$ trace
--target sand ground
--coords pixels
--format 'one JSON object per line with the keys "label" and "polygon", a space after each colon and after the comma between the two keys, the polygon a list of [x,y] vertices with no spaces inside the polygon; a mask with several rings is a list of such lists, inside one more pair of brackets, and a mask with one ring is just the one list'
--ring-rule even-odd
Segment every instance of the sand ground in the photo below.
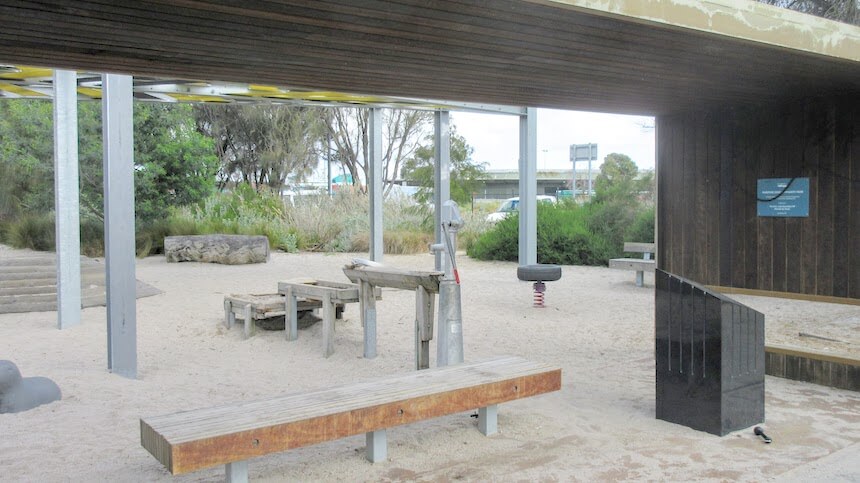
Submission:
{"label": "sand ground", "polygon": [[[748,428],[721,438],[655,419],[653,277],[646,274],[646,288],[635,287],[633,273],[598,267],[564,267],[562,280],[548,284],[546,309],[531,308],[531,285],[517,280],[515,263],[478,262],[459,256],[466,361],[511,353],[562,367],[563,390],[499,406],[499,434],[486,438],[478,432],[468,412],[389,430],[389,460],[374,465],[365,460],[363,435],[250,460],[252,481],[593,481],[658,480],[663,481],[860,480],[860,393],[766,377],[766,430],[775,442],[765,446]],[[12,359],[26,376],[49,376],[61,386],[64,400],[18,414],[0,414],[0,481],[222,481],[223,466],[173,478],[139,443],[139,418],[345,383],[413,370],[414,296],[409,292],[386,289],[378,306],[378,358],[362,359],[362,335],[357,305],[350,305],[337,325],[334,355],[323,359],[319,323],[300,331],[298,341],[287,342],[282,331],[262,331],[244,341],[239,327],[224,328],[222,303],[225,293],[274,293],[278,281],[298,277],[346,281],[340,268],[358,254],[274,254],[267,264],[236,266],[191,263],[167,264],[162,256],[138,260],[136,277],[165,293],[137,300],[138,380],[126,379],[106,372],[106,308],[85,308],[81,325],[57,331],[55,312],[0,315],[0,359]],[[856,354],[860,335],[860,307],[742,296],[738,299],[766,313],[767,341]],[[386,256],[387,265],[429,271],[434,263],[430,255]],[[797,335],[800,331],[838,340],[843,344]]]}

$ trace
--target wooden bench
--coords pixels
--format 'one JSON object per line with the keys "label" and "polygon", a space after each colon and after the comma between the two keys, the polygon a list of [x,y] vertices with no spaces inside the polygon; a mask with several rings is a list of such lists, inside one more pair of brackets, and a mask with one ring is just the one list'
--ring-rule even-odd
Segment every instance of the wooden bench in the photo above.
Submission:
{"label": "wooden bench", "polygon": [[618,258],[609,260],[609,268],[617,269],[632,270],[636,271],[636,285],[641,288],[644,284],[644,271],[654,273],[655,269],[655,260],[650,256],[655,253],[656,244],[652,243],[628,242],[624,242],[624,252],[633,253],[643,253],[643,258]]}
{"label": "wooden bench", "polygon": [[141,444],[174,475],[226,464],[227,481],[248,481],[248,459],[364,433],[366,437],[366,458],[373,463],[387,460],[387,428],[427,419],[478,409],[478,428],[484,435],[497,432],[497,405],[504,402],[559,390],[561,386],[561,368],[533,362],[514,356],[504,356],[484,361],[430,369],[332,388],[275,397],[266,400],[232,404],[140,419]]}
{"label": "wooden bench", "polygon": [[[285,316],[285,297],[280,294],[231,294],[224,297],[225,322],[226,327],[230,329],[235,325],[237,316],[244,321],[244,335],[246,339],[254,334],[256,329],[255,321],[281,316]],[[310,311],[322,307],[322,302],[315,300],[299,299],[296,306],[299,313]],[[340,318],[343,310],[343,305],[336,305],[336,318]]]}

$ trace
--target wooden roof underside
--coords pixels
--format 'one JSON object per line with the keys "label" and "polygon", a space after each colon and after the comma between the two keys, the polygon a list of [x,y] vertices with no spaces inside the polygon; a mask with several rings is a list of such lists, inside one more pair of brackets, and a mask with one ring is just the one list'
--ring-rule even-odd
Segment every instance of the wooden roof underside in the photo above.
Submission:
{"label": "wooden roof underside", "polygon": [[[176,78],[258,83],[379,95],[416,97],[509,105],[646,114],[661,114],[691,108],[790,100],[810,95],[860,95],[860,41],[860,29],[815,19],[808,22],[826,32],[831,24],[841,38],[811,41],[812,49],[765,43],[743,35],[727,35],[654,21],[642,15],[635,17],[581,6],[599,2],[496,0],[427,1],[423,0],[382,1],[362,0],[320,1],[144,1],[115,4],[111,1],[38,2],[34,1],[0,2],[0,63],[17,63],[93,71]],[[664,10],[685,0],[620,0],[607,3]],[[820,45],[842,48],[835,55]],[[792,18],[806,22],[805,16],[791,12]],[[725,3],[746,4],[735,0],[714,0]],[[753,26],[752,33],[768,30]]]}

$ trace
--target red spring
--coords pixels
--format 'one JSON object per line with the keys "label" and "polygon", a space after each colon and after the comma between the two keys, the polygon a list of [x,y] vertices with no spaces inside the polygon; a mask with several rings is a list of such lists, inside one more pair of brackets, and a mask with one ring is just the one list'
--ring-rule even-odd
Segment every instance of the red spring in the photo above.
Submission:
{"label": "red spring", "polygon": [[545,284],[541,282],[537,282],[533,284],[534,291],[533,306],[536,307],[541,308],[545,307],[544,300]]}

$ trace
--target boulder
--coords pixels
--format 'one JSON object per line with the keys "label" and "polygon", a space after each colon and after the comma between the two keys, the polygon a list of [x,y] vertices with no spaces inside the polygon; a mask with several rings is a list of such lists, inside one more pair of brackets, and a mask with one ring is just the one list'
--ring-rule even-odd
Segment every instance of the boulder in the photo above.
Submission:
{"label": "boulder", "polygon": [[229,235],[214,234],[212,235],[196,235],[174,236],[165,237],[164,248],[167,262],[179,262],[190,261],[216,263],[233,265],[238,264],[263,263],[267,262],[269,257],[269,246],[267,236]]}
{"label": "boulder", "polygon": [[22,377],[18,368],[13,362],[6,360],[0,360],[0,413],[15,413],[23,411],[61,399],[61,392],[56,383],[46,377]]}

